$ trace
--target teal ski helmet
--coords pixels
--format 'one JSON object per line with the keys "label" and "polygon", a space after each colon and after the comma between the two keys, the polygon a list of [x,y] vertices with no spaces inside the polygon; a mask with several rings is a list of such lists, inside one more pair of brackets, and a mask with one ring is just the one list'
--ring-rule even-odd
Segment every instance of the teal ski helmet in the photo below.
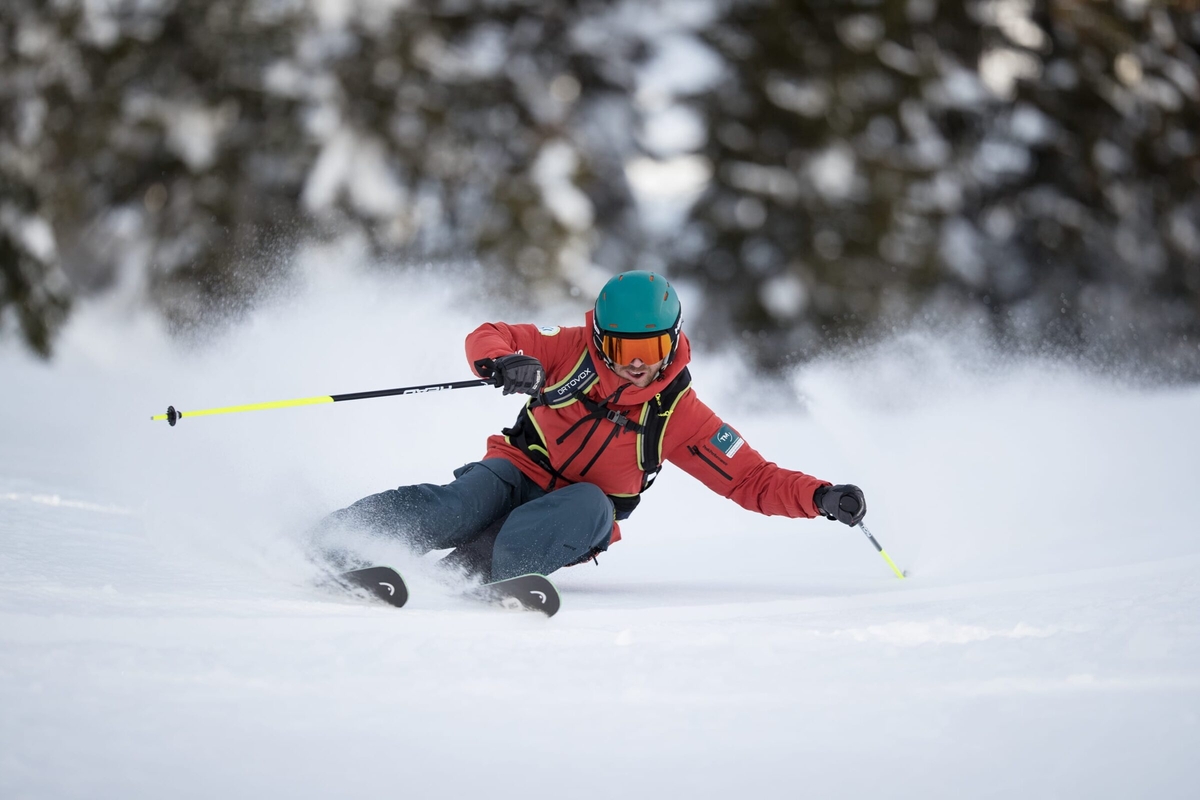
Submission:
{"label": "teal ski helmet", "polygon": [[682,320],[681,305],[674,289],[664,277],[653,272],[636,270],[622,273],[609,280],[599,293],[594,307],[593,336],[596,347],[610,367],[630,364],[636,356],[646,363],[663,362],[663,371],[671,363],[677,351]]}

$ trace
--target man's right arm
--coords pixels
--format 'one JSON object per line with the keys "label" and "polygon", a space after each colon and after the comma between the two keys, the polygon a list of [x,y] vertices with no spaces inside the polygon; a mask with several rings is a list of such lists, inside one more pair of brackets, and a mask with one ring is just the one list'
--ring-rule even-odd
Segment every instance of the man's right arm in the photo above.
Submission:
{"label": "man's right arm", "polygon": [[485,323],[467,336],[465,344],[467,360],[477,375],[486,378],[491,377],[490,362],[496,358],[515,353],[519,350],[512,332],[512,327],[504,323]]}
{"label": "man's right arm", "polygon": [[[532,394],[544,387],[549,374],[560,368],[562,341],[559,328],[540,328],[531,324],[511,324],[496,322],[485,323],[467,336],[466,353],[468,361],[475,373],[483,378],[492,378],[499,369],[507,393],[514,391]],[[535,366],[542,368],[542,379],[536,386],[533,379]],[[515,385],[512,379],[516,370],[522,371]]]}

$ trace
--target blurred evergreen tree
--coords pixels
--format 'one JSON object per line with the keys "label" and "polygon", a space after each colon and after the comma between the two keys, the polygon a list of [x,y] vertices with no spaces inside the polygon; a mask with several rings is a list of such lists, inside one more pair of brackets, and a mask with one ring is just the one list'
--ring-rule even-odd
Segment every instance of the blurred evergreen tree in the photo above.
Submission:
{"label": "blurred evergreen tree", "polygon": [[719,332],[751,332],[762,364],[776,366],[809,356],[826,346],[926,314],[963,319],[984,314],[999,337],[1013,343],[1126,352],[1170,346],[1195,375],[1200,312],[1198,171],[1196,157],[1200,27],[1197,12],[1145,3],[1009,0],[941,4],[933,0],[817,0],[802,4],[755,0],[734,0],[707,36],[731,66],[723,84],[699,103],[711,134],[704,154],[716,166],[713,184],[693,209],[690,226],[670,248],[675,272],[695,276],[731,301]]}
{"label": "blurred evergreen tree", "polygon": [[44,356],[50,353],[53,336],[69,309],[69,286],[58,265],[58,252],[50,222],[43,213],[45,183],[38,160],[29,154],[36,146],[48,107],[37,91],[54,79],[35,67],[21,65],[28,55],[45,49],[53,34],[48,31],[22,29],[18,23],[33,4],[27,0],[14,0],[14,5],[0,16],[0,336],[13,324],[34,351]]}
{"label": "blurred evergreen tree", "polygon": [[[510,269],[523,289],[556,283],[561,290],[585,279],[597,249],[619,262],[637,230],[622,169],[629,68],[636,42],[627,30],[579,37],[593,15],[602,29],[604,3],[509,2],[449,0],[427,3],[336,4],[278,0],[116,0],[106,4],[13,0],[0,11],[0,196],[0,257],[4,302],[18,307],[27,340],[45,354],[68,295],[106,290],[156,302],[178,329],[195,325],[214,309],[224,314],[251,304],[262,286],[287,270],[294,249],[313,239],[362,231],[378,256],[402,263],[475,258]],[[26,243],[31,224],[51,240],[38,254]]]}
{"label": "blurred evergreen tree", "polygon": [[[1200,11],[1194,3],[1100,3],[1064,0],[1040,8],[1035,20],[1045,33],[1037,75],[1016,84],[1016,108],[1002,116],[1000,129],[1017,141],[1033,139],[1037,154],[1029,170],[1010,189],[983,197],[977,216],[989,248],[983,254],[991,280],[982,286],[1008,331],[1025,324],[1025,339],[1032,333],[1074,349],[1081,347],[1141,356],[1195,376],[1200,314]],[[1039,113],[1041,124],[1026,124]],[[1001,272],[1002,263],[1016,275]]]}
{"label": "blurred evergreen tree", "polygon": [[[632,44],[605,33],[607,48],[595,53],[573,35],[603,3],[454,1],[412,5],[380,21],[367,15],[347,20],[348,53],[331,48],[299,65],[302,70],[330,74],[344,93],[332,107],[343,123],[339,132],[325,140],[320,158],[329,164],[348,158],[344,192],[336,186],[336,168],[324,182],[319,161],[304,191],[308,209],[329,223],[364,218],[378,251],[410,260],[451,257],[478,259],[511,271],[523,291],[578,281],[587,271],[603,238],[616,247],[636,229],[621,168],[622,146],[603,134],[603,115],[629,116],[629,88],[620,67]],[[310,114],[330,110],[329,99],[310,93],[304,98]]]}
{"label": "blurred evergreen tree", "polygon": [[281,20],[257,16],[252,5],[227,0],[94,4],[16,1],[6,5],[2,24],[6,41],[1,92],[18,111],[4,131],[2,148],[13,157],[0,166],[6,173],[29,172],[36,192],[34,213],[52,229],[56,260],[69,279],[72,294],[111,288],[128,294],[132,303],[153,298],[177,324],[192,324],[213,304],[243,304],[278,261],[262,257],[278,239],[272,233],[295,218],[295,197],[308,161],[289,106],[262,92],[261,71],[291,45],[280,31]]}
{"label": "blurred evergreen tree", "polygon": [[[34,351],[43,356],[49,356],[53,337],[69,309],[69,294],[65,279],[54,263],[53,241],[47,223],[36,215],[36,190],[30,185],[16,183],[13,175],[0,173],[0,336],[4,333],[9,313],[14,313],[16,324],[23,338]],[[0,116],[6,113],[5,104],[0,101]]]}

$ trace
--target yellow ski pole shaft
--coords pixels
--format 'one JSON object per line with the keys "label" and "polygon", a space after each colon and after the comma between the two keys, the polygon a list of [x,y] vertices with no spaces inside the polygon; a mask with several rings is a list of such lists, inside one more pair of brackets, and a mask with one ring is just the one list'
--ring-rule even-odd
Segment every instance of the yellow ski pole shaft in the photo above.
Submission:
{"label": "yellow ski pole shaft", "polygon": [[195,417],[321,404],[380,397],[425,393],[463,388],[494,385],[490,379],[473,379],[473,380],[397,388],[392,389],[284,400],[183,412],[169,406],[165,414],[151,416],[152,421],[166,420],[170,426],[175,426],[178,420],[184,417]]}
{"label": "yellow ski pole shaft", "polygon": [[898,578],[903,579],[907,577],[907,571],[903,571],[898,568],[890,557],[867,528],[864,523],[861,522],[856,526],[861,529],[871,543],[887,563]]}

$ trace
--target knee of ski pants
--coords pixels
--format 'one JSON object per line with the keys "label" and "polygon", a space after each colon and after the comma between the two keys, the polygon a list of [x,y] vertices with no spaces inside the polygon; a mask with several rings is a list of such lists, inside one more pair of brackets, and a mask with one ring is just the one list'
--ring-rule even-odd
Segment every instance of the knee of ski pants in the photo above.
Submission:
{"label": "knee of ski pants", "polygon": [[590,529],[591,541],[580,543],[593,549],[606,550],[612,534],[615,516],[613,501],[595,484],[573,484],[569,489],[576,495],[573,499],[573,516],[586,524],[585,528]]}
{"label": "knee of ski pants", "polygon": [[537,501],[522,506],[510,516],[498,535],[493,551],[492,578],[498,580],[529,572],[548,574],[594,551],[605,549],[611,537],[614,515],[612,501],[597,487],[590,484],[575,484],[551,493]]}

